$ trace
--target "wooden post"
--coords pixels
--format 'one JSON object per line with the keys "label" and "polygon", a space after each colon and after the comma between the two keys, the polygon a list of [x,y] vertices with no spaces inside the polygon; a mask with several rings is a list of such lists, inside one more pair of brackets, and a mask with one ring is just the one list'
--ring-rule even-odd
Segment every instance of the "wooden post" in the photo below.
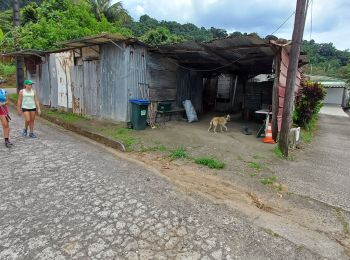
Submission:
{"label": "wooden post", "polygon": [[294,91],[300,51],[300,47],[302,42],[303,32],[305,23],[307,4],[306,5],[307,0],[297,0],[295,19],[292,40],[292,45],[291,50],[289,54],[289,63],[286,82],[286,90],[284,104],[284,108],[282,118],[282,123],[281,127],[280,136],[279,146],[284,156],[288,157],[288,137],[292,121],[292,117],[294,98]]}
{"label": "wooden post", "polygon": [[[17,93],[23,88],[24,74],[23,70],[24,64],[24,60],[22,56],[16,56],[16,77]],[[19,6],[19,0],[13,0],[13,23],[14,27],[19,27],[20,25]],[[19,42],[17,38],[17,34],[16,32],[15,41],[17,43]],[[17,51],[20,49],[19,46],[15,46],[15,47]]]}
{"label": "wooden post", "polygon": [[275,141],[277,141],[278,131],[278,123],[279,103],[279,82],[280,70],[281,54],[281,50],[279,47],[276,52],[274,63],[275,65],[275,77],[273,86],[272,107],[272,136]]}

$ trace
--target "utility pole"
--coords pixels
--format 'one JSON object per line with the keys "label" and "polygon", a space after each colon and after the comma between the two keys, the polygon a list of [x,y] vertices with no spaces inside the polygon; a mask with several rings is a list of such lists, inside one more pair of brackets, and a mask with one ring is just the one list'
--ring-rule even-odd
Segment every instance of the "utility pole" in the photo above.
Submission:
{"label": "utility pole", "polygon": [[295,85],[298,66],[299,57],[305,23],[307,8],[307,0],[297,0],[295,18],[293,33],[292,38],[292,44],[291,49],[289,55],[289,62],[287,74],[286,85],[286,90],[284,102],[284,108],[282,116],[282,123],[281,127],[280,136],[279,146],[284,156],[288,157],[288,138],[292,121],[293,106],[294,100]]}
{"label": "utility pole", "polygon": [[[16,77],[17,93],[23,88],[24,74],[23,70],[24,64],[24,60],[22,56],[16,56]],[[19,0],[13,0],[13,24],[15,28],[15,31],[20,25],[19,6]],[[18,45],[18,36],[16,31],[15,35],[15,43],[16,47],[15,47],[17,51],[20,49]]]}

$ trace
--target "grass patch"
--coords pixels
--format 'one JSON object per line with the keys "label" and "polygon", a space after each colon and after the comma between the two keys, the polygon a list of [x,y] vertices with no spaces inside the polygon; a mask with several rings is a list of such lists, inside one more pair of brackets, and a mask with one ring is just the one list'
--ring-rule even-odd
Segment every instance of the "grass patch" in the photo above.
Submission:
{"label": "grass patch", "polygon": [[142,143],[141,145],[141,152],[152,152],[159,151],[163,152],[167,151],[167,148],[163,145],[162,144],[149,147],[145,147]]}
{"label": "grass patch", "polygon": [[275,176],[271,176],[260,180],[261,183],[265,185],[272,185],[277,179],[277,177]]}
{"label": "grass patch", "polygon": [[122,142],[124,145],[127,151],[132,151],[132,147],[137,141],[137,139],[135,137],[131,136],[131,134],[133,130],[125,128],[118,128],[118,129],[111,133],[111,136],[116,139]]}
{"label": "grass patch", "polygon": [[69,123],[75,122],[81,120],[88,120],[86,117],[75,114],[70,112],[66,112],[61,110],[45,110],[43,111],[46,115],[51,116],[57,118]]}
{"label": "grass patch", "polygon": [[262,169],[262,164],[257,162],[248,162],[248,165],[249,167],[258,171]]}
{"label": "grass patch", "polygon": [[311,142],[313,138],[314,134],[313,130],[302,129],[301,132],[301,138],[303,142],[308,144],[311,143]]}
{"label": "grass patch", "polygon": [[273,151],[273,153],[274,153],[276,157],[280,158],[284,158],[283,154],[279,146],[277,145],[276,145]]}
{"label": "grass patch", "polygon": [[346,217],[344,215],[343,211],[341,209],[337,208],[336,211],[337,217],[338,219],[341,223],[343,227],[343,231],[345,235],[349,235],[350,234],[349,223],[346,219]]}
{"label": "grass patch", "polygon": [[318,119],[319,119],[318,115],[317,114],[313,116],[312,117],[310,121],[305,127],[301,129],[301,139],[304,143],[309,144],[310,144],[314,136],[315,131],[316,131]]}
{"label": "grass patch", "polygon": [[187,158],[188,156],[188,155],[185,148],[181,147],[175,149],[170,151],[169,157],[172,159]]}
{"label": "grass patch", "polygon": [[208,166],[209,168],[214,169],[223,169],[225,167],[225,163],[219,161],[219,160],[209,157],[201,157],[203,158],[199,158],[195,159],[195,163]]}
{"label": "grass patch", "polygon": [[158,146],[158,150],[162,152],[168,151],[167,150],[167,148],[163,145],[162,144]]}
{"label": "grass patch", "polygon": [[251,173],[250,176],[253,177],[257,176],[257,173]]}
{"label": "grass patch", "polygon": [[18,100],[18,94],[16,93],[12,94],[9,94],[8,97],[10,100],[14,100],[16,103]]}

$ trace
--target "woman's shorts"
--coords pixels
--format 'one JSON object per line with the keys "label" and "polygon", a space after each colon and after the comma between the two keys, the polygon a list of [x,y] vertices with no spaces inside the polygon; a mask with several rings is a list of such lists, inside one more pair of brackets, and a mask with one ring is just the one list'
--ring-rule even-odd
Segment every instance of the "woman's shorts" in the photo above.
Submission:
{"label": "woman's shorts", "polygon": [[1,106],[0,109],[0,116],[6,116],[8,114],[8,110],[7,106]]}
{"label": "woman's shorts", "polygon": [[35,112],[36,110],[36,108],[30,109],[22,108],[22,112]]}

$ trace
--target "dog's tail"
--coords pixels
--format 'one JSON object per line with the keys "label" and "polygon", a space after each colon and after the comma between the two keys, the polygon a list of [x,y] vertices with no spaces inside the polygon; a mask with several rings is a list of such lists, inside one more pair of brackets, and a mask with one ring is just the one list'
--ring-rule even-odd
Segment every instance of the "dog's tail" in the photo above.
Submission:
{"label": "dog's tail", "polygon": [[212,127],[213,125],[213,120],[210,121],[210,126],[209,126],[208,130],[209,132]]}

